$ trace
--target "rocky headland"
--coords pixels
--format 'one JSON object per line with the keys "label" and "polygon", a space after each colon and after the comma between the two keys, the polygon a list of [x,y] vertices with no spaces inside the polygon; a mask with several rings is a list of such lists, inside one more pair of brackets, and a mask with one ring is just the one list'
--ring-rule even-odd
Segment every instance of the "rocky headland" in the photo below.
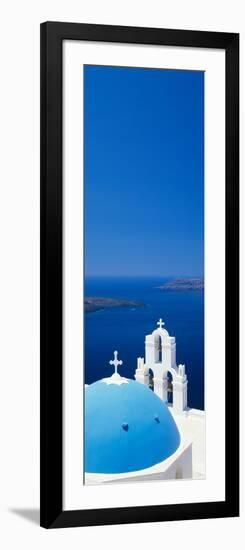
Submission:
{"label": "rocky headland", "polygon": [[85,313],[92,313],[101,310],[110,308],[121,307],[127,307],[131,308],[140,307],[144,306],[143,302],[129,300],[109,298],[103,297],[85,297],[84,300]]}
{"label": "rocky headland", "polygon": [[192,291],[193,290],[204,290],[204,279],[202,278],[179,278],[168,281],[157,287],[158,289],[165,290],[184,290],[184,291],[188,290]]}

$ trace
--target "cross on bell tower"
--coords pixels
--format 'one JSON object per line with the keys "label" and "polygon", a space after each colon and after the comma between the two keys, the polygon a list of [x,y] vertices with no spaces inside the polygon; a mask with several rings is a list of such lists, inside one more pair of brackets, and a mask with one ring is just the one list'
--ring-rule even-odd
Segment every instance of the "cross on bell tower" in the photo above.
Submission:
{"label": "cross on bell tower", "polygon": [[114,365],[115,369],[115,373],[113,374],[118,374],[117,368],[123,364],[123,361],[122,360],[118,360],[118,351],[114,351],[114,360],[110,360],[109,363],[110,365]]}
{"label": "cross on bell tower", "polygon": [[157,321],[157,325],[158,325],[160,329],[163,328],[163,327],[165,324],[161,318],[160,318],[158,322]]}

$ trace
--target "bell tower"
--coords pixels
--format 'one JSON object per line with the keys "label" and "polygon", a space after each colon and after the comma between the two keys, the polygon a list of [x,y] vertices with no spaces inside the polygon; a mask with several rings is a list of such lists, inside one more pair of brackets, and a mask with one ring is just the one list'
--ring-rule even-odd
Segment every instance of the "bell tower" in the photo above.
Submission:
{"label": "bell tower", "polygon": [[172,374],[173,398],[173,408],[176,412],[180,413],[187,408],[187,377],[185,371],[185,365],[176,366],[176,346],[175,337],[170,336],[164,327],[165,323],[160,319],[157,323],[158,327],[150,334],[145,337],[145,359],[140,356],[137,360],[137,368],[135,372],[135,380],[149,386],[149,371],[153,371],[153,390],[163,401],[168,402],[168,373]]}

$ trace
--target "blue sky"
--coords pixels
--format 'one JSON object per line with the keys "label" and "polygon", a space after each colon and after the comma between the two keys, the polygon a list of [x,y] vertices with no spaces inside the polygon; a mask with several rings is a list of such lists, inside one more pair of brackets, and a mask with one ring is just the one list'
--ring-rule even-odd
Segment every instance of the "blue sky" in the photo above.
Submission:
{"label": "blue sky", "polygon": [[85,196],[85,273],[89,276],[202,276],[204,268],[204,72],[98,66],[84,66],[84,174]]}

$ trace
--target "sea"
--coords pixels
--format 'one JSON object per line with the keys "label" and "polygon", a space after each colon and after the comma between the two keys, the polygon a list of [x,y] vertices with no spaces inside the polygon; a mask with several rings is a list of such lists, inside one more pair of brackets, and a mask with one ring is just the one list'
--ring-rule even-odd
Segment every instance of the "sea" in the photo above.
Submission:
{"label": "sea", "polygon": [[123,364],[119,369],[121,375],[133,379],[137,363],[137,357],[144,357],[145,351],[144,346],[145,336],[157,328],[157,321],[162,318],[169,335],[176,337],[176,358],[177,364],[185,364],[188,381],[188,406],[199,409],[204,410],[204,290],[163,290],[156,288],[170,278],[144,277],[85,277],[85,296],[92,296],[139,301],[144,303],[143,307],[116,307],[85,314],[85,383],[90,384],[97,380],[111,375],[114,371],[109,362],[113,357],[114,350],[118,350],[119,359],[123,360]]}

